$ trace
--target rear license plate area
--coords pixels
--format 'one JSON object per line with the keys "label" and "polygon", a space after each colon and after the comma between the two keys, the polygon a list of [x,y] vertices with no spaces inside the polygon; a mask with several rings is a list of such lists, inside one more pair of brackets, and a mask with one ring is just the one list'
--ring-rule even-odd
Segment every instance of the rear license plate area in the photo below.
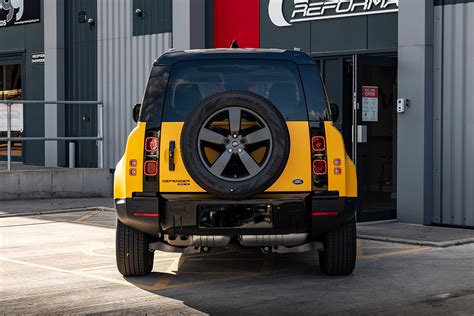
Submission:
{"label": "rear license plate area", "polygon": [[199,205],[197,209],[197,218],[198,226],[202,228],[273,228],[273,206],[268,204],[245,205],[237,204],[231,204],[229,205]]}

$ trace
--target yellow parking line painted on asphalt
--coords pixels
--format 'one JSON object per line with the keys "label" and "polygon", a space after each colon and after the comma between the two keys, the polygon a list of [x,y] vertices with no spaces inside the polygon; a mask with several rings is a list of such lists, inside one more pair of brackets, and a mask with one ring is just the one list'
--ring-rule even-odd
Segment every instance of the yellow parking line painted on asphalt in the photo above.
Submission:
{"label": "yellow parking line painted on asphalt", "polygon": [[413,249],[416,247],[412,246],[366,246],[365,249]]}
{"label": "yellow parking line painted on asphalt", "polygon": [[134,285],[124,280],[120,280],[104,277],[83,272],[79,271],[69,270],[48,266],[12,259],[0,257],[0,261],[8,262],[41,269],[67,274],[84,277],[92,279],[100,280],[112,283],[123,285],[131,286],[135,287]]}
{"label": "yellow parking line painted on asphalt", "polygon": [[396,255],[400,255],[404,254],[422,252],[431,250],[431,248],[430,248],[419,247],[415,248],[404,250],[388,252],[378,253],[380,254],[368,255],[364,255],[357,258],[362,260],[373,259],[381,257]]}
{"label": "yellow parking line painted on asphalt", "polygon": [[[196,281],[192,282],[188,282],[170,285],[164,286],[148,287],[137,285],[139,288],[150,291],[160,291],[170,289],[180,288],[185,287],[203,285],[207,285],[225,282],[234,280],[243,279],[255,276],[261,276],[265,274],[259,273],[248,273],[246,274],[241,274],[227,278],[224,278],[216,280]],[[170,280],[173,276],[171,275],[171,276]]]}
{"label": "yellow parking line painted on asphalt", "polygon": [[97,209],[96,211],[92,211],[76,220],[73,221],[76,222],[82,222],[88,219],[93,216],[97,215],[99,211]]}
{"label": "yellow parking line painted on asphalt", "polygon": [[362,242],[359,238],[357,241],[357,245],[356,256],[358,258],[362,256],[363,256],[363,251]]}

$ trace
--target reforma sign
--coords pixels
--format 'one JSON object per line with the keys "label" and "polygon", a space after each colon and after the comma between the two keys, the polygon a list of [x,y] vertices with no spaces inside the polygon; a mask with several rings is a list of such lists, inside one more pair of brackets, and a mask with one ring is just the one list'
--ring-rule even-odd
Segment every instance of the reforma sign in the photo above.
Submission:
{"label": "reforma sign", "polygon": [[40,0],[0,0],[0,27],[4,27],[27,24],[40,22],[41,8]]}
{"label": "reforma sign", "polygon": [[268,14],[273,24],[279,27],[286,27],[290,26],[294,23],[309,21],[330,19],[366,15],[381,14],[385,13],[398,12],[399,4],[399,0],[329,0],[325,1],[309,0],[294,0],[294,5],[291,16],[287,17],[284,16],[283,7],[284,0],[269,0]]}

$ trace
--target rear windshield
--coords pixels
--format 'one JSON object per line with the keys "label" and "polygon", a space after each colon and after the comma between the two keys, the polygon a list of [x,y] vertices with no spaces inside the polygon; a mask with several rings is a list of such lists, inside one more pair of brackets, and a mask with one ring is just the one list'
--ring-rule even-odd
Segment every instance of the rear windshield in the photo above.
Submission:
{"label": "rear windshield", "polygon": [[210,62],[206,61],[178,62],[172,67],[170,80],[167,91],[163,116],[163,121],[184,121],[193,108],[204,98],[212,94],[227,90],[243,90],[256,93],[266,98],[276,106],[286,120],[300,121],[308,119],[304,95],[297,65],[288,61],[262,60],[214,60]]}

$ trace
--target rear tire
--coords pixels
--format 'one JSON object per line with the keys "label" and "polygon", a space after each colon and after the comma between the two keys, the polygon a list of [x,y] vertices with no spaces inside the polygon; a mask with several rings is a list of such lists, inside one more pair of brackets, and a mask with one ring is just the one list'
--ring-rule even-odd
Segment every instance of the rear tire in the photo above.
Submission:
{"label": "rear tire", "polygon": [[340,276],[343,275],[348,275],[352,273],[355,267],[356,261],[356,227],[355,218],[349,222],[342,225],[333,231],[325,234],[323,239],[324,249],[319,252],[319,261],[322,272],[328,275]]}
{"label": "rear tire", "polygon": [[149,250],[149,243],[153,241],[151,236],[135,229],[127,226],[117,219],[116,234],[116,261],[119,272],[124,276],[145,276],[151,273],[153,267],[154,253]]}

